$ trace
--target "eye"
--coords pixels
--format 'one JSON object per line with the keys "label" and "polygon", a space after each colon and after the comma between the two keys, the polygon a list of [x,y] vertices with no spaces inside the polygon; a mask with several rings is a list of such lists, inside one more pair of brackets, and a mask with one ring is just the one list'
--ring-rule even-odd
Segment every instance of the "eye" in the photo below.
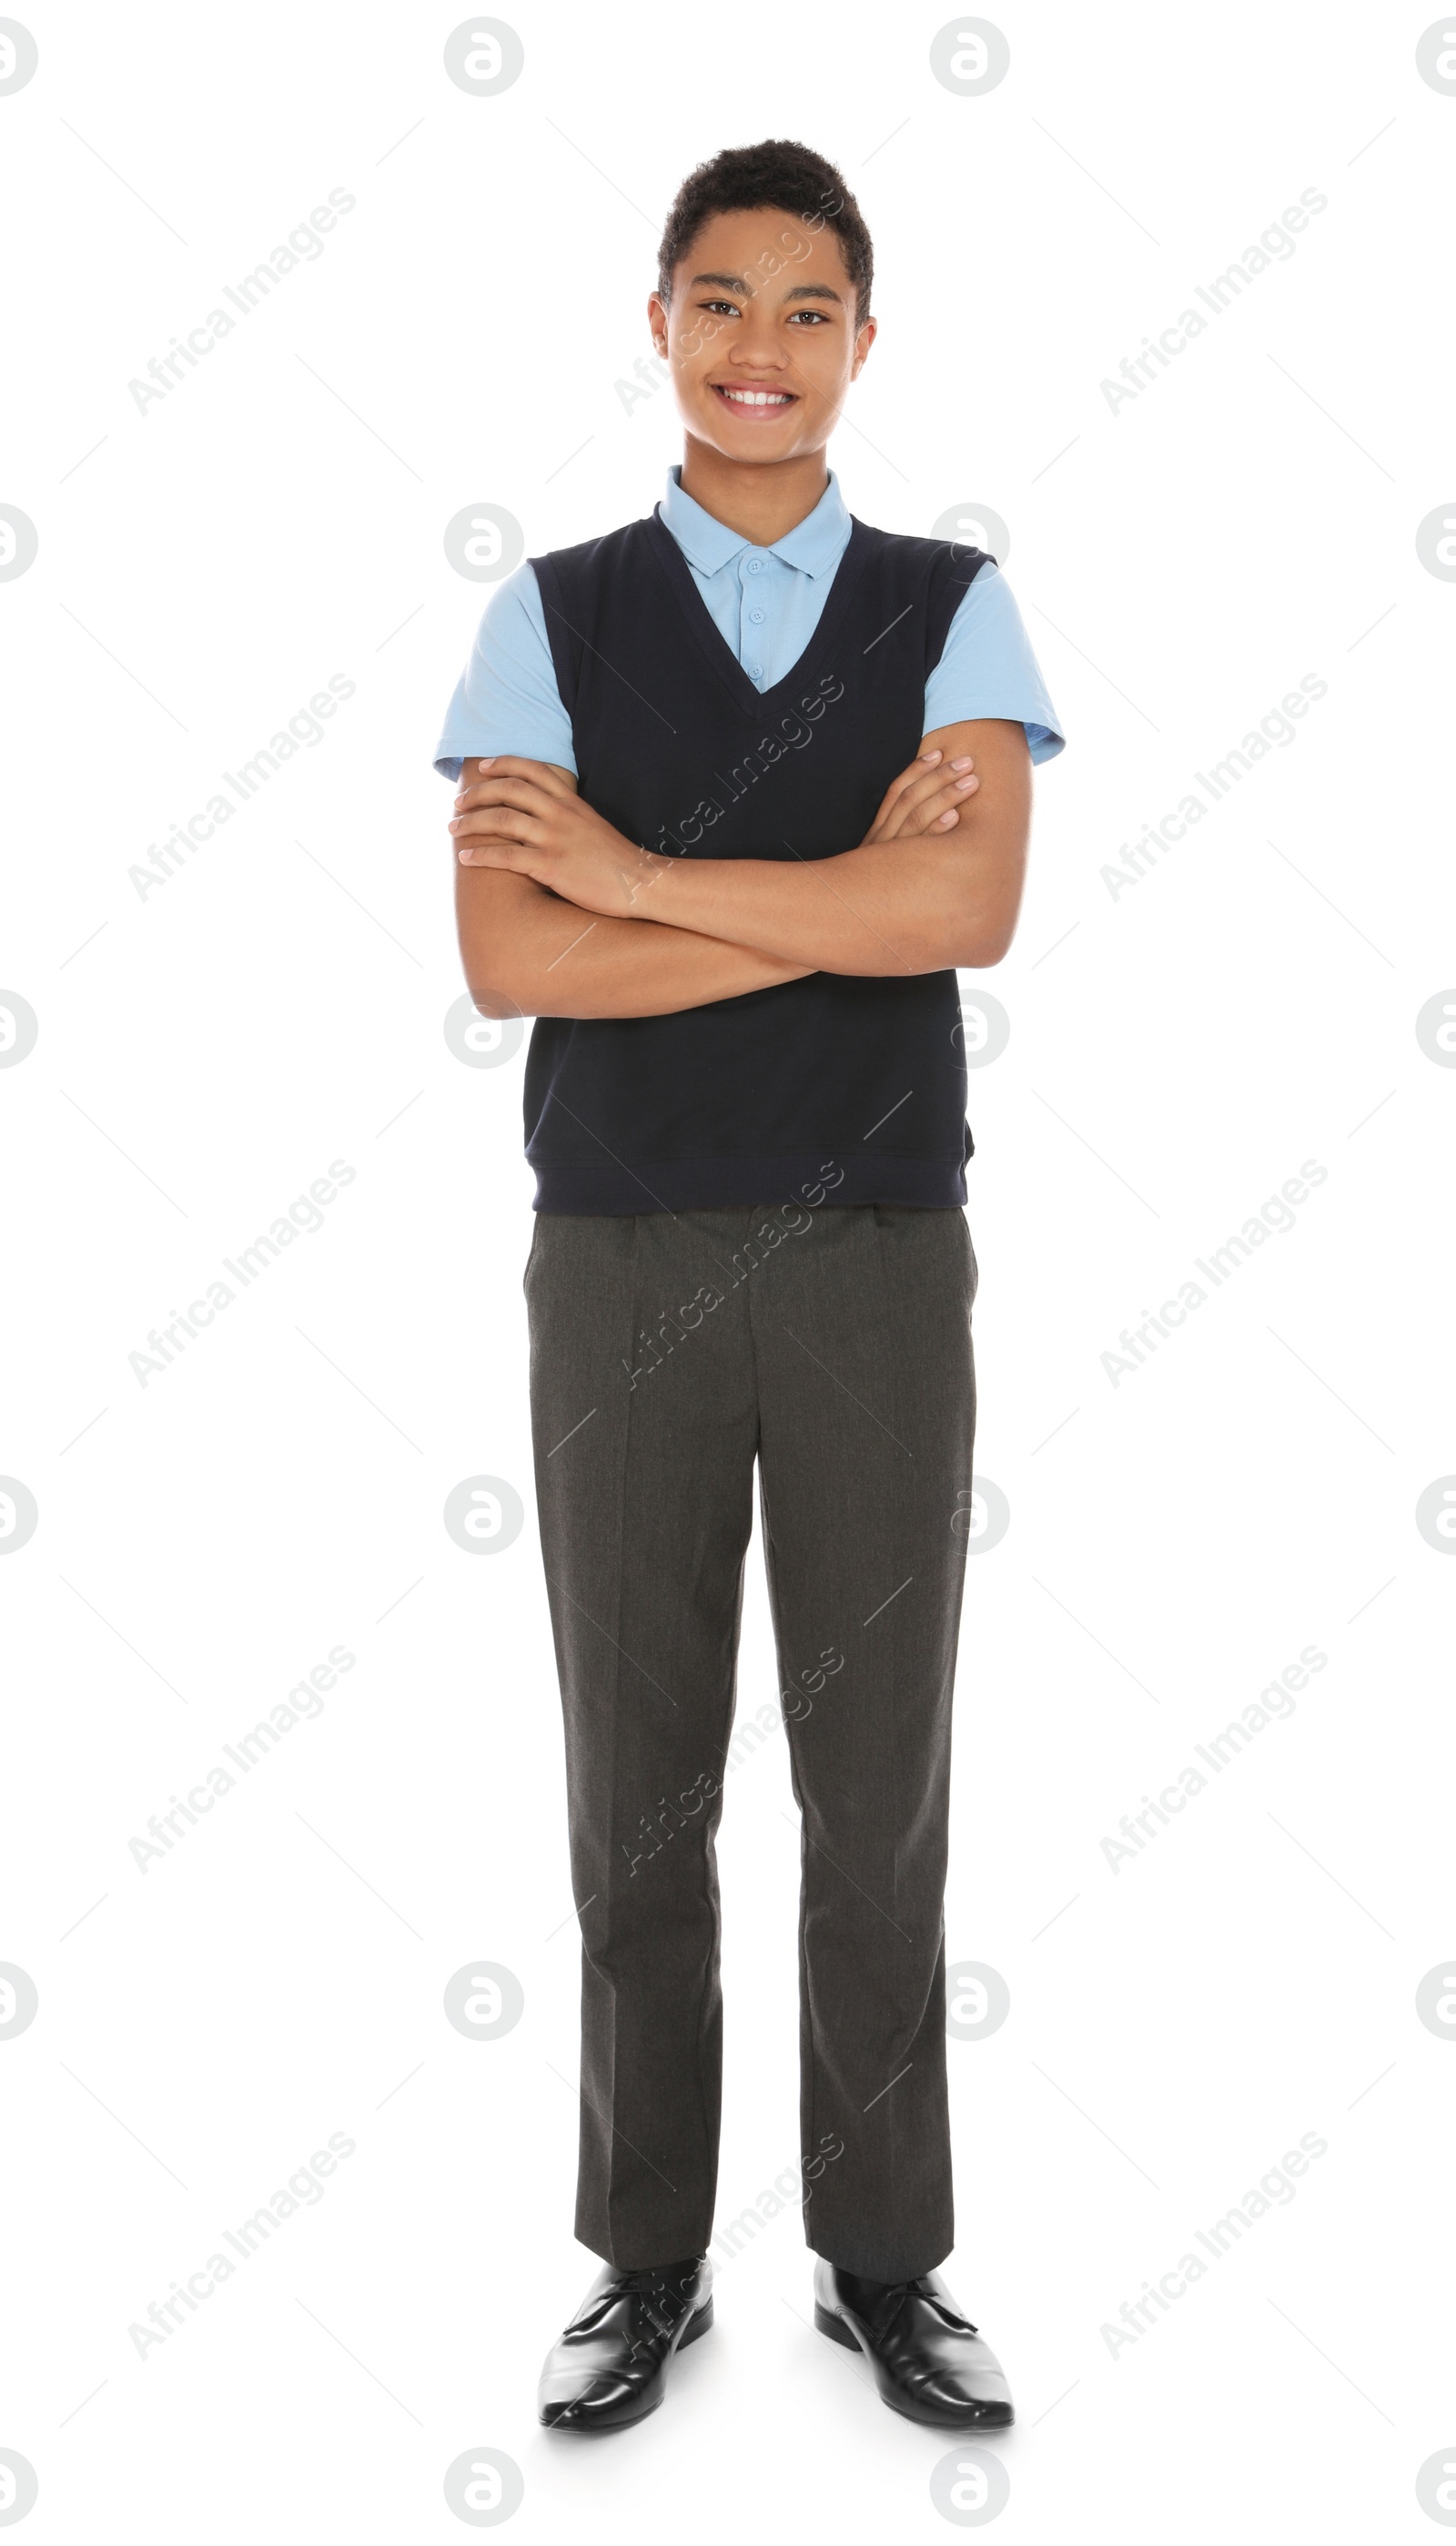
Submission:
{"label": "eye", "polygon": [[831,323],[827,313],[805,309],[792,313],[791,323],[803,323],[817,328]]}
{"label": "eye", "polygon": [[735,317],[740,314],[737,304],[722,300],[707,300],[697,305],[714,313],[720,312]]}

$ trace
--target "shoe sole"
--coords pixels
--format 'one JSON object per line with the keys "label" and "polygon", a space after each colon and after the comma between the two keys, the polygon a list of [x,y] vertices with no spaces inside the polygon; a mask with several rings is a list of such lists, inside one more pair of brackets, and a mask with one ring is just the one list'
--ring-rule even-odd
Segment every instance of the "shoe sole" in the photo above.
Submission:
{"label": "shoe sole", "polygon": [[[977,2413],[965,2419],[938,2416],[930,2417],[911,2409],[880,2389],[881,2399],[892,2410],[923,2426],[969,2431],[980,2430],[988,2432],[1010,2430],[1014,2424],[1014,2411],[1008,2412],[1005,2420],[992,2420]],[[825,2308],[816,2300],[813,2308],[816,2329],[833,2340],[863,2355],[874,2366],[872,2354],[846,2320]]]}
{"label": "shoe sole", "polygon": [[599,2437],[636,2425],[660,2408],[665,2399],[667,2374],[672,2362],[681,2351],[711,2328],[713,2321],[714,2301],[711,2294],[704,2305],[694,2313],[688,2327],[665,2359],[662,2377],[652,2401],[639,2413],[610,2421],[562,2421],[542,2423],[542,2428],[576,2437]]}

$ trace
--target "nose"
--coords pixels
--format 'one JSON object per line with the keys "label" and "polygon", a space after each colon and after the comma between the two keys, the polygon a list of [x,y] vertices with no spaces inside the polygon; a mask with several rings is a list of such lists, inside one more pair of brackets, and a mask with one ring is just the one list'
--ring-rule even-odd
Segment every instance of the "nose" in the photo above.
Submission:
{"label": "nose", "polygon": [[735,366],[758,372],[783,372],[787,367],[784,349],[774,331],[770,315],[754,301],[749,301],[739,324],[734,332],[730,349],[730,359]]}

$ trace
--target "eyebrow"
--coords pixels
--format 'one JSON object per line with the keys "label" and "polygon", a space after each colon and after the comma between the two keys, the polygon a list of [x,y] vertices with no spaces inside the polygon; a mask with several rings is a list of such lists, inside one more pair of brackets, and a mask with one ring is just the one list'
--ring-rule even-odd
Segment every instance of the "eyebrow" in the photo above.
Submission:
{"label": "eyebrow", "polygon": [[[694,275],[688,288],[693,289],[700,285],[724,287],[748,295],[750,287],[745,277],[711,272]],[[842,303],[844,297],[826,284],[809,283],[795,287],[784,297],[788,299],[819,298]]]}

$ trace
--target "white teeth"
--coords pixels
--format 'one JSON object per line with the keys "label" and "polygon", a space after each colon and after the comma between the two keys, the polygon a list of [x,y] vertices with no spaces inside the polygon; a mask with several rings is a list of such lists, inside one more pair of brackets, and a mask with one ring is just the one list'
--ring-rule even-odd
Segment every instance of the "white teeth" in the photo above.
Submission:
{"label": "white teeth", "polygon": [[776,405],[791,402],[788,393],[760,391],[730,388],[725,388],[722,393],[735,402],[760,405]]}

